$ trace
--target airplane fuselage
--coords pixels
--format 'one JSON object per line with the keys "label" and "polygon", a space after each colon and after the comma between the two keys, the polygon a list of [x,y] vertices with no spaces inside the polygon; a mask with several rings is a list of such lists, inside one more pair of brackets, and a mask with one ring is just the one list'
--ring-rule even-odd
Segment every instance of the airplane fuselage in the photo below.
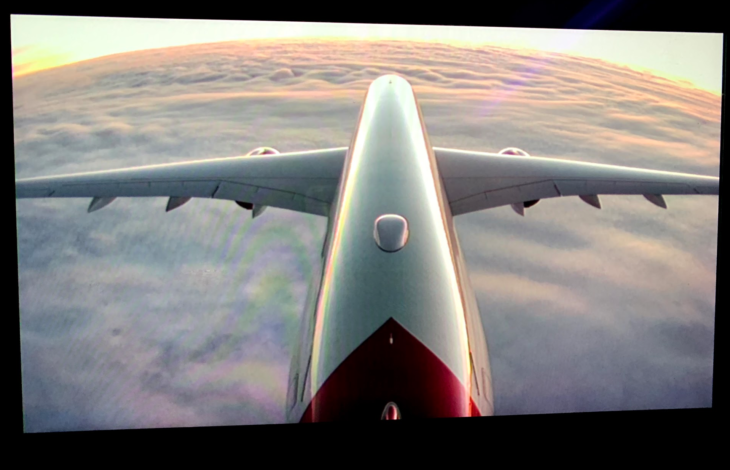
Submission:
{"label": "airplane fuselage", "polygon": [[[494,410],[488,352],[477,304],[470,284],[443,185],[414,92],[405,78],[388,74],[374,81],[366,94],[331,211],[321,261],[315,273],[306,304],[298,346],[293,355],[286,408],[289,422],[380,419],[388,403],[395,403],[402,419],[492,415]],[[376,218],[391,214],[407,221],[406,244],[396,251],[385,251],[376,241]]]}

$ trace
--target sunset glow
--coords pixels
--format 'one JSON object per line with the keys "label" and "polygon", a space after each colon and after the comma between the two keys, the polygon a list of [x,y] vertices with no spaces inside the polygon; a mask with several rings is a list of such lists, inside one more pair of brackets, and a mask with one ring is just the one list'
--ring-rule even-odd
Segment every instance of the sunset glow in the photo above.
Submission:
{"label": "sunset glow", "polygon": [[439,26],[235,21],[44,16],[12,15],[11,20],[13,75],[18,76],[58,66],[109,55],[141,50],[226,41],[282,38],[362,40],[406,40],[468,45],[494,45],[519,49],[555,52],[600,59],[642,70],[676,81],[685,81],[700,88],[719,94],[721,90],[722,34],[568,30]]}

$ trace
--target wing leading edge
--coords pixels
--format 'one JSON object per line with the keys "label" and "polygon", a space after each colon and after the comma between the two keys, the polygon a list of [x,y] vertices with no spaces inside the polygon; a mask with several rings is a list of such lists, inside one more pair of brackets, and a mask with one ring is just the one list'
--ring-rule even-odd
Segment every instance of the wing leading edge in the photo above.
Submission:
{"label": "wing leading edge", "polygon": [[662,207],[666,207],[661,194],[696,194],[719,195],[719,178],[713,177],[553,159],[529,156],[507,155],[439,148],[433,149],[453,214],[457,215],[511,204],[521,207],[525,202],[560,196],[578,196],[586,202],[600,209],[599,195],[605,194],[624,195],[643,195],[650,201]]}
{"label": "wing leading edge", "polygon": [[326,216],[335,194],[347,151],[346,147],[301,152],[284,153],[275,155],[236,157],[137,167],[133,168],[16,180],[16,198],[69,197],[93,197],[89,211],[104,207],[117,197],[170,197],[168,209],[178,207],[193,197],[232,200],[251,204],[271,206],[301,212]]}

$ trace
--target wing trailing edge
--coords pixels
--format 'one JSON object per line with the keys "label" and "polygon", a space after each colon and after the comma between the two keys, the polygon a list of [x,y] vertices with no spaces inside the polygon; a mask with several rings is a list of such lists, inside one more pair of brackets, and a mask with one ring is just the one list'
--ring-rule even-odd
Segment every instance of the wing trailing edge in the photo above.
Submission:
{"label": "wing trailing edge", "polygon": [[600,209],[601,205],[599,195],[641,195],[657,206],[667,208],[662,194],[696,194],[719,195],[719,178],[714,177],[563,160],[528,156],[484,153],[441,148],[433,148],[453,215],[457,215],[511,204],[517,214],[524,215],[525,202],[555,197],[578,196],[586,203]]}
{"label": "wing trailing edge", "polygon": [[[64,175],[16,180],[16,198],[72,197],[92,197],[89,213],[101,209],[118,197],[168,197],[167,212],[179,207],[194,197],[243,201],[258,207],[269,206],[318,215],[327,216],[337,187],[347,151],[347,147],[267,155],[224,158]],[[262,208],[254,216],[261,214]]]}

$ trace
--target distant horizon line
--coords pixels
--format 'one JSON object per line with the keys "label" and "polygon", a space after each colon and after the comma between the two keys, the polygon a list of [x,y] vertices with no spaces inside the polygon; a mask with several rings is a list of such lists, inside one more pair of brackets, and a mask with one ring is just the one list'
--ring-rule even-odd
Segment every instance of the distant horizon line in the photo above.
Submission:
{"label": "distant horizon line", "polygon": [[[462,39],[446,40],[436,39],[428,40],[424,39],[384,38],[371,38],[339,37],[326,36],[322,37],[306,37],[298,38],[292,37],[270,38],[246,38],[227,40],[173,45],[116,52],[110,54],[69,61],[46,67],[32,69],[28,71],[15,71],[16,64],[12,64],[12,79],[24,77],[38,73],[90,61],[109,58],[120,55],[156,51],[167,49],[175,49],[218,44],[261,42],[278,43],[295,42],[302,43],[325,42],[357,42],[408,43],[442,45],[459,48],[475,48],[484,47],[514,51],[522,51],[540,54],[574,57],[579,57],[617,66],[627,68],[638,73],[648,73],[657,78],[669,81],[677,85],[710,93],[718,96],[722,96],[722,90],[713,90],[702,87],[686,79],[663,76],[659,72],[649,68],[643,69],[627,64],[619,63],[575,53],[550,51],[528,48],[521,46],[499,45],[486,42],[471,41]],[[34,46],[22,46],[11,50],[11,57],[14,57],[18,50],[27,50]],[[21,66],[27,64],[17,64]]]}

